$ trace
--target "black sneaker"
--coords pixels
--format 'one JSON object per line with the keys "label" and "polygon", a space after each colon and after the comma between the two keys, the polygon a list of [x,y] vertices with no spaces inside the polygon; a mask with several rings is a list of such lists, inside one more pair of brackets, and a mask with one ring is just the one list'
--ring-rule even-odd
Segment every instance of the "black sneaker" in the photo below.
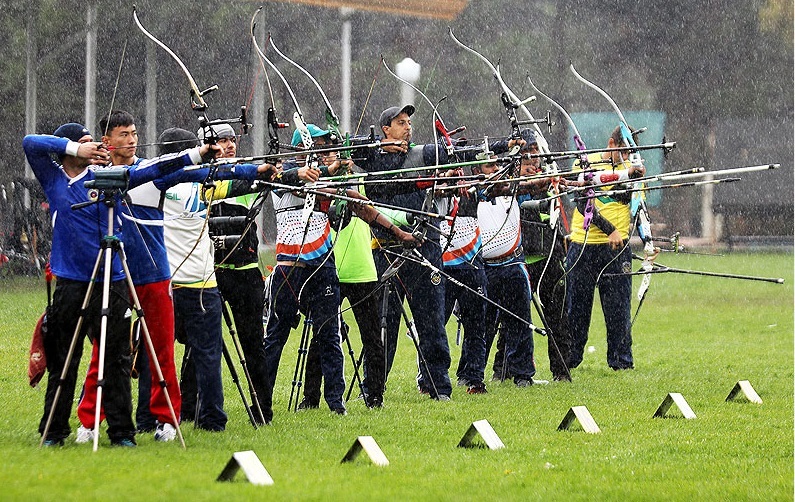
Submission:
{"label": "black sneaker", "polygon": [[486,394],[487,390],[485,384],[482,382],[476,382],[468,386],[467,391],[468,394]]}
{"label": "black sneaker", "polygon": [[46,439],[42,444],[43,447],[63,447],[64,445],[64,440],[62,439]]}
{"label": "black sneaker", "polygon": [[515,385],[520,388],[529,387],[533,385],[534,383],[533,379],[527,379],[519,377],[518,377],[514,379],[514,381]]}
{"label": "black sneaker", "polygon": [[296,409],[299,410],[318,409],[319,407],[319,403],[311,401],[307,398],[306,397],[298,404]]}
{"label": "black sneaker", "polygon": [[572,382],[572,378],[568,375],[564,374],[553,375],[553,381],[555,381]]}
{"label": "black sneaker", "polygon": [[332,413],[337,414],[335,415],[346,416],[347,414],[347,410],[343,407],[339,408],[333,408],[331,409]]}
{"label": "black sneaker", "polygon": [[367,395],[364,399],[366,406],[371,409],[379,408],[383,408],[383,396],[373,395],[374,396]]}
{"label": "black sneaker", "polygon": [[111,442],[111,445],[114,446],[129,448],[133,448],[137,446],[133,438],[123,438],[123,439],[117,440]]}
{"label": "black sneaker", "polygon": [[442,402],[447,402],[451,401],[451,397],[449,395],[443,394],[439,394],[430,398],[434,400]]}

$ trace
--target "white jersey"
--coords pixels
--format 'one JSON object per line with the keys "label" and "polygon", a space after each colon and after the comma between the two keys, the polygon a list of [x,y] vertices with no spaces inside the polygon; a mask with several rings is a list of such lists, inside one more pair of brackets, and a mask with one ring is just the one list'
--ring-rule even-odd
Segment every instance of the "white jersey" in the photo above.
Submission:
{"label": "white jersey", "polygon": [[480,228],[482,245],[482,255],[484,259],[490,261],[513,257],[521,244],[520,210],[515,198],[511,196],[500,196],[478,203],[478,223]]}
{"label": "white jersey", "polygon": [[214,271],[214,248],[205,223],[207,215],[207,204],[201,199],[202,183],[180,183],[166,190],[163,208],[165,216],[164,221],[164,233],[169,263],[173,274],[172,283],[179,286],[210,287],[216,286]]}
{"label": "white jersey", "polygon": [[326,256],[332,249],[331,230],[327,214],[314,208],[309,218],[308,225],[303,222],[303,210],[305,199],[297,196],[290,192],[274,193],[274,208],[276,213],[277,233],[276,251],[278,261],[299,261],[311,265],[319,265],[325,261]]}

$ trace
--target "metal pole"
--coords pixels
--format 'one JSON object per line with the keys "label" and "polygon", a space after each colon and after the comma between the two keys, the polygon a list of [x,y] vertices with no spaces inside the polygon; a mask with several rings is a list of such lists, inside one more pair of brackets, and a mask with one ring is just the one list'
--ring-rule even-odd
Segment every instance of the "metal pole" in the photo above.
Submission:
{"label": "metal pole", "polygon": [[145,143],[150,144],[147,148],[147,156],[151,158],[157,156],[157,145],[155,145],[158,137],[157,126],[157,61],[156,46],[153,44],[146,44],[145,67],[145,114],[146,118],[145,131]]}
{"label": "metal pole", "polygon": [[341,120],[341,131],[346,132],[351,132],[351,23],[350,18],[355,9],[343,7],[339,10],[342,18],[341,43],[341,88],[342,104],[340,122]]}
{"label": "metal pole", "polygon": [[[36,35],[38,7],[38,2],[29,11],[26,24],[26,95],[25,130],[26,134],[31,134],[36,133],[37,119],[37,65],[38,53]],[[23,204],[26,209],[30,209],[30,196],[28,190],[24,190]],[[33,173],[26,159],[25,162],[24,178],[33,178]]]}
{"label": "metal pole", "polygon": [[86,38],[85,90],[84,120],[86,128],[93,133],[95,127],[96,113],[96,79],[97,71],[96,67],[97,43],[96,6],[94,2],[89,2],[87,7],[86,16],[86,25],[87,25]]}

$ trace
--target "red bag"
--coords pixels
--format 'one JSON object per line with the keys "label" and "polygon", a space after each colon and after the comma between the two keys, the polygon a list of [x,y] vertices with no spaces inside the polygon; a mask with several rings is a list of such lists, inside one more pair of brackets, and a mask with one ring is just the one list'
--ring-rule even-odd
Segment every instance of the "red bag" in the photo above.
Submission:
{"label": "red bag", "polygon": [[46,324],[46,311],[39,319],[34,330],[30,351],[28,370],[29,384],[35,388],[43,377],[46,371],[46,358],[44,348],[44,333],[47,329]]}

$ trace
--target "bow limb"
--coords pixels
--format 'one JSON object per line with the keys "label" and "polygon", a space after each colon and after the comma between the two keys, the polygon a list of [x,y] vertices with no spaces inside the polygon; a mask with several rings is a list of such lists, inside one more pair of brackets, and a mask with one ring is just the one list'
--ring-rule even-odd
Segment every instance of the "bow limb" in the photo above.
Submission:
{"label": "bow limb", "polygon": [[178,56],[172,50],[143,27],[137,15],[136,7],[134,5],[133,10],[133,18],[136,25],[142,32],[145,35],[168,53],[178,64],[188,79],[191,90],[192,101],[191,102],[193,109],[199,112],[203,112],[207,109],[207,105],[203,98],[203,95],[217,89],[217,86],[213,86],[204,91],[199,89],[194,78],[186,66]]}
{"label": "bow limb", "polygon": [[[651,270],[655,259],[659,253],[659,248],[654,245],[650,227],[650,220],[642,189],[644,185],[640,182],[636,182],[632,185],[639,190],[632,193],[631,213],[635,218],[639,235],[644,244],[644,253],[643,270]],[[605,98],[614,110],[619,119],[619,126],[625,146],[635,148],[637,146],[626,118],[613,98],[604,90],[578,73],[572,62],[570,62],[570,70],[576,78],[589,87],[596,91]],[[637,295],[639,304],[632,322],[636,319],[650,286],[650,275],[646,275],[641,282]],[[629,161],[633,167],[643,166],[642,158],[638,150],[630,150]]]}
{"label": "bow limb", "polygon": [[[269,143],[268,150],[270,154],[278,154],[280,150],[280,144],[278,134],[279,129],[286,128],[289,124],[279,122],[276,114],[275,101],[271,82],[263,59],[258,54],[258,60],[266,81],[271,104],[267,112],[267,119],[269,139]],[[250,22],[250,33],[254,47],[259,53],[259,47],[256,38],[255,30],[256,26],[256,18],[263,7],[259,7],[255,12]]]}
{"label": "bow limb", "polygon": [[[582,139],[578,129],[572,118],[565,108],[539,89],[532,80],[528,73],[527,79],[532,88],[555,107],[566,119],[573,132],[573,139],[576,148],[580,153],[579,157],[581,169],[587,169],[588,165],[588,156],[584,153],[587,149],[586,145]],[[589,198],[586,202],[583,212],[583,229],[587,229],[593,219],[594,209],[594,205],[593,198]],[[594,174],[590,172],[583,175],[585,181],[591,182]],[[595,195],[592,188],[586,191],[588,195]]]}
{"label": "bow limb", "polygon": [[[535,100],[534,96],[522,101],[510,88],[505,82],[501,74],[499,67],[494,65],[491,61],[482,54],[460,41],[453,33],[452,28],[448,28],[448,32],[455,43],[459,46],[477,57],[486,64],[503,92],[509,99],[511,105],[521,110],[527,117],[530,121],[536,135],[539,149],[543,153],[550,153],[549,145],[539,127],[538,122],[526,106],[526,103]],[[558,170],[553,161],[553,169]]]}
{"label": "bow limb", "polygon": [[[340,120],[322,87],[315,77],[307,70],[298,63],[284,54],[276,45],[272,37],[269,34],[269,41],[270,45],[279,56],[305,74],[315,86],[323,99],[326,109],[325,113],[328,129],[332,131],[339,139],[343,139],[340,129]],[[348,155],[343,157],[350,158],[349,152]]]}

